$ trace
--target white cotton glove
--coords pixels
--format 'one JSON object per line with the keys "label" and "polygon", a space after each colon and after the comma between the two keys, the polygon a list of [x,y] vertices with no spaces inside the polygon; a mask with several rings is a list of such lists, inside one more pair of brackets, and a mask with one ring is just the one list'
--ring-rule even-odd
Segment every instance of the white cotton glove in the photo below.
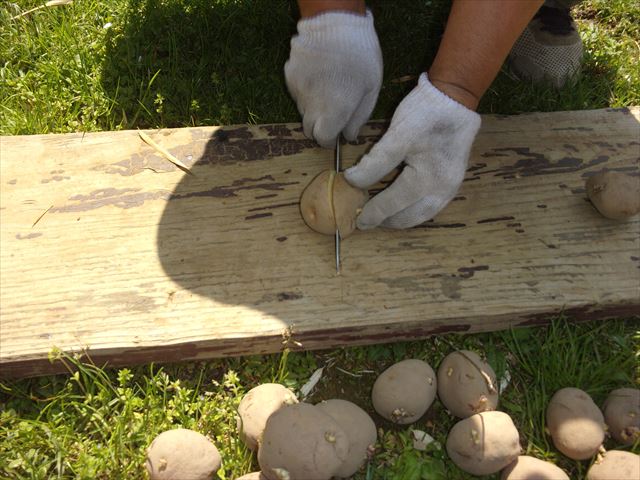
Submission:
{"label": "white cotton glove", "polygon": [[471,147],[481,123],[480,116],[447,96],[432,85],[425,72],[420,78],[418,84],[397,107],[388,130],[368,154],[364,156],[357,165],[346,170],[345,177],[349,183],[360,188],[366,188],[376,183],[401,163],[405,163],[404,169],[393,184],[371,199],[364,207],[357,220],[358,229],[369,229],[378,226],[393,228],[409,228],[431,219],[452,200],[463,180]]}
{"label": "white cotton glove", "polygon": [[309,138],[315,139],[322,147],[334,148],[338,135],[342,132],[348,141],[356,140],[359,130],[372,113],[382,83],[382,56],[371,12],[367,11],[366,15],[342,12],[328,12],[298,22],[298,34],[292,38],[290,56],[284,67],[287,86],[303,118],[304,133]]}

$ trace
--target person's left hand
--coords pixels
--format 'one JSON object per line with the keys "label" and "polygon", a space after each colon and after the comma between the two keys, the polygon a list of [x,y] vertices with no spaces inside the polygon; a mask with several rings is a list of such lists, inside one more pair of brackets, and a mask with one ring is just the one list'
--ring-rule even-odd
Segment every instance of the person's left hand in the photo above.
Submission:
{"label": "person's left hand", "polygon": [[364,207],[357,219],[358,229],[368,229],[380,226],[395,228],[409,228],[431,219],[452,200],[463,180],[471,147],[481,123],[480,116],[447,96],[429,82],[427,75],[423,73],[418,84],[399,105],[395,112],[388,130],[370,152],[362,158],[358,164],[344,171],[347,181],[358,188],[366,188],[376,183],[401,163],[405,163],[404,169],[392,185],[371,199]]}

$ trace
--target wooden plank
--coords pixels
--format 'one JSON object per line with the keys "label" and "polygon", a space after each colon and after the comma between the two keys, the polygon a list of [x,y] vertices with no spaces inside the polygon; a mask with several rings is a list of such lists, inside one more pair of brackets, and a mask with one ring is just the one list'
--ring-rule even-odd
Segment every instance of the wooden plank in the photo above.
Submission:
{"label": "wooden plank", "polygon": [[[318,172],[332,165],[332,152],[314,147],[296,124],[175,129],[147,133],[193,170],[188,176],[139,139],[136,131],[1,138],[1,205],[0,374],[6,376],[38,375],[60,369],[46,360],[54,346],[68,352],[87,351],[94,361],[120,365],[140,362],[182,360],[278,351],[290,335],[306,349],[417,338],[446,331],[473,332],[540,323],[562,310],[579,319],[604,318],[640,313],[640,220],[618,223],[602,218],[585,198],[584,179],[604,167],[638,174],[640,153],[640,108],[530,114],[518,116],[486,116],[473,149],[467,176],[459,195],[435,221],[408,231],[358,232],[342,243],[343,274],[335,276],[332,238],[312,233],[301,221],[297,201],[305,185]],[[342,148],[344,166],[352,164],[378,139],[385,125],[372,121],[357,143]]]}

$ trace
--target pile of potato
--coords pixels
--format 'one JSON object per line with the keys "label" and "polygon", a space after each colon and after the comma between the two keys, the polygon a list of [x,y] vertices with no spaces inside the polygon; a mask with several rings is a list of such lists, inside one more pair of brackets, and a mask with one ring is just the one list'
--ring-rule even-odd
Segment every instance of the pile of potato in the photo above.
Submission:
{"label": "pile of potato", "polygon": [[[460,419],[450,430],[446,442],[447,455],[461,469],[474,475],[487,475],[501,472],[501,480],[545,479],[568,480],[566,473],[552,463],[521,454],[520,436],[509,414],[497,410],[499,399],[495,372],[478,354],[465,350],[452,352],[443,359],[436,372],[422,360],[408,359],[392,365],[377,378],[372,390],[372,403],[378,415],[398,425],[413,424],[425,414],[437,397],[451,414]],[[315,405],[299,402],[294,393],[281,385],[269,383],[257,386],[245,395],[238,408],[238,433],[249,450],[256,451],[261,471],[247,474],[236,480],[325,480],[351,477],[374,454],[377,435],[376,424],[363,409],[351,402],[340,399],[327,400]],[[575,388],[564,388],[553,394],[546,411],[547,429],[556,448],[564,455],[577,461],[596,458],[587,474],[587,480],[640,480],[640,456],[624,451],[604,451],[603,444],[607,432],[618,444],[631,445],[640,440],[640,389],[623,388],[611,392],[601,411],[586,392]],[[197,432],[180,428],[160,433],[148,448],[146,466],[151,480],[205,480],[213,477],[222,464],[220,454],[212,442]],[[303,192],[300,204],[302,216],[307,225],[316,232],[333,235],[338,229],[342,238],[348,237],[356,228],[356,219],[368,197],[368,192],[350,186],[341,174],[329,169],[316,176]],[[595,208],[606,218],[624,220],[640,213],[640,178],[615,171],[603,171],[587,178],[586,191]]]}
{"label": "pile of potato", "polygon": [[596,456],[596,460],[587,473],[587,480],[619,480],[640,478],[640,457],[630,452],[617,450],[605,451],[603,445],[607,431],[620,444],[631,445],[640,439],[640,390],[628,388],[617,389],[611,392],[604,404],[604,415],[587,393],[579,389],[569,387],[558,390],[550,400],[546,413],[546,425],[555,447],[566,456],[575,460],[589,460]]}
{"label": "pile of potato", "polygon": [[[408,359],[392,365],[377,378],[372,388],[372,404],[379,415],[395,424],[404,425],[414,423],[426,413],[437,397],[451,414],[460,419],[450,430],[446,442],[447,455],[459,468],[474,475],[490,475],[501,471],[501,480],[543,479],[568,480],[567,474],[554,464],[521,454],[520,435],[509,414],[497,410],[499,400],[495,373],[489,364],[474,352],[462,350],[450,353],[442,360],[436,373],[425,361]],[[375,452],[377,430],[374,421],[363,409],[351,402],[340,399],[327,400],[314,405],[298,401],[295,394],[280,384],[267,383],[253,388],[241,400],[238,410],[238,434],[249,450],[256,451],[261,471],[247,474],[235,480],[328,480],[332,478],[350,478]],[[603,444],[607,431],[619,444],[630,445],[640,439],[640,389],[623,388],[611,392],[601,411],[586,392],[575,388],[563,388],[554,394],[547,407],[546,420],[548,431],[556,448],[567,457],[577,460],[596,459],[587,475],[587,480],[640,480],[640,456],[624,451],[604,451]],[[182,428],[161,433],[147,450],[147,467],[151,480],[210,480],[222,463],[214,444],[199,433]]]}

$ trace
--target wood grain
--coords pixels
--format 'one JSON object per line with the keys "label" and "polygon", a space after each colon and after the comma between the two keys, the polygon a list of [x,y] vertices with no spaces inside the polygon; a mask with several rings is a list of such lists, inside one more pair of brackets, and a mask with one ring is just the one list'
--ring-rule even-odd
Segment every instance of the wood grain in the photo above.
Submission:
{"label": "wood grain", "polygon": [[[146,132],[191,169],[188,176],[139,139],[137,131],[1,138],[1,205],[0,376],[36,375],[60,370],[61,364],[46,360],[53,347],[69,352],[87,352],[95,362],[116,365],[193,359],[278,351],[289,336],[309,349],[417,338],[443,332],[485,331],[545,322],[563,310],[577,320],[640,314],[640,221],[614,222],[601,217],[586,199],[584,184],[586,177],[605,168],[639,174],[640,148],[640,108],[485,117],[473,149],[465,182],[455,200],[434,221],[407,231],[357,232],[342,243],[343,273],[335,276],[332,238],[319,235],[305,227],[298,210],[298,198],[311,177],[333,164],[332,152],[315,147],[296,124],[175,129]],[[386,124],[371,121],[357,143],[342,148],[343,166],[351,165],[379,138]]]}

